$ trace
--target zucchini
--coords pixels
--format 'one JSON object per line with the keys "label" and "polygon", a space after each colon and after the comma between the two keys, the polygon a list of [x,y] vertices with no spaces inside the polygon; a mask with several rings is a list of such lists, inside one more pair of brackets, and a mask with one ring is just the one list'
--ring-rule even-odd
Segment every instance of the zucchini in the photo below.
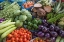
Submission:
{"label": "zucchini", "polygon": [[11,25],[5,28],[0,30],[0,34],[4,33],[5,32],[11,28],[15,26],[16,25]]}
{"label": "zucchini", "polygon": [[8,23],[1,25],[0,24],[0,29],[2,29],[8,26],[15,24],[15,22],[8,22]]}

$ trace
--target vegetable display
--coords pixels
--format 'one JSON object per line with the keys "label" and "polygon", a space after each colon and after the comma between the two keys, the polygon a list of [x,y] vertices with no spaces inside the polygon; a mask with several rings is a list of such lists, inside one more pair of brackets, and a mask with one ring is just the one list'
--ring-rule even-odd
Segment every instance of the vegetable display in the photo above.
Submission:
{"label": "vegetable display", "polygon": [[3,0],[5,1],[1,0],[0,1],[0,42],[64,42],[64,4],[63,0]]}

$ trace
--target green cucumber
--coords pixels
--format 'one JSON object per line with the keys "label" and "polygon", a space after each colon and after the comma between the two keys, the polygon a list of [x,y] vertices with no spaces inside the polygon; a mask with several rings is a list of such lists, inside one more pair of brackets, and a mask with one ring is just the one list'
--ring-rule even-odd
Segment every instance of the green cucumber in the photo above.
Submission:
{"label": "green cucumber", "polygon": [[56,42],[60,42],[61,38],[59,35],[56,39]]}
{"label": "green cucumber", "polygon": [[3,39],[4,38],[14,30],[17,28],[15,27],[13,27],[11,28],[2,34],[0,39]]}
{"label": "green cucumber", "polygon": [[16,25],[11,25],[5,28],[0,30],[0,34],[4,33],[5,32],[11,28],[15,26]]}
{"label": "green cucumber", "polygon": [[8,23],[1,25],[0,24],[0,29],[2,29],[8,26],[15,24],[15,22],[8,22]]}

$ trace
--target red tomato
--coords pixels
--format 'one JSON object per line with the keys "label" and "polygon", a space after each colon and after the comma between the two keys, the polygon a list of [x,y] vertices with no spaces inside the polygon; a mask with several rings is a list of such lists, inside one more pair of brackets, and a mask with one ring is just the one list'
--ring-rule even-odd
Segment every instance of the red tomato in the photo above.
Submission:
{"label": "red tomato", "polygon": [[11,34],[9,34],[8,37],[10,38],[14,35]]}
{"label": "red tomato", "polygon": [[14,33],[14,37],[18,37],[18,34],[16,33]]}
{"label": "red tomato", "polygon": [[13,41],[16,39],[14,37],[10,39]]}
{"label": "red tomato", "polygon": [[16,41],[20,41],[19,40],[18,36],[17,38],[15,38]]}
{"label": "red tomato", "polygon": [[6,42],[11,42],[11,40],[7,40]]}
{"label": "red tomato", "polygon": [[29,37],[26,39],[31,40],[31,38]]}
{"label": "red tomato", "polygon": [[21,38],[18,40],[21,42],[23,42],[23,39]]}
{"label": "red tomato", "polygon": [[31,32],[27,32],[27,33],[31,35]]}
{"label": "red tomato", "polygon": [[28,39],[24,38],[24,42],[28,41],[26,40]]}
{"label": "red tomato", "polygon": [[26,33],[26,30],[25,30],[22,32]]}
{"label": "red tomato", "polygon": [[14,41],[13,41],[11,42],[16,42]]}
{"label": "red tomato", "polygon": [[29,42],[29,40],[26,40],[26,42]]}
{"label": "red tomato", "polygon": [[16,30],[16,33],[19,33],[19,30]]}
{"label": "red tomato", "polygon": [[24,39],[25,38],[28,36],[24,35]]}

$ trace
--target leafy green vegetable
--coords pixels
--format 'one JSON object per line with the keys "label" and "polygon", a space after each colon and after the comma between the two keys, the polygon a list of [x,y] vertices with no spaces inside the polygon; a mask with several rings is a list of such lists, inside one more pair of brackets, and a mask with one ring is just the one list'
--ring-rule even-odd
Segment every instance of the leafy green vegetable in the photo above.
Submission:
{"label": "leafy green vegetable", "polygon": [[47,13],[47,19],[53,18],[54,16],[54,14],[53,13],[49,13],[48,15]]}
{"label": "leafy green vegetable", "polygon": [[18,11],[16,10],[20,10],[20,6],[16,3],[18,2],[15,2],[5,8],[1,11],[0,12],[0,18],[4,18],[8,19],[12,18],[16,15],[18,14],[13,14]]}
{"label": "leafy green vegetable", "polygon": [[11,4],[9,1],[3,1],[5,2],[1,2],[0,5],[1,6],[5,9],[7,7]]}
{"label": "leafy green vegetable", "polygon": [[54,23],[61,18],[64,17],[64,14],[58,14],[58,15],[48,20],[46,20],[50,23]]}

